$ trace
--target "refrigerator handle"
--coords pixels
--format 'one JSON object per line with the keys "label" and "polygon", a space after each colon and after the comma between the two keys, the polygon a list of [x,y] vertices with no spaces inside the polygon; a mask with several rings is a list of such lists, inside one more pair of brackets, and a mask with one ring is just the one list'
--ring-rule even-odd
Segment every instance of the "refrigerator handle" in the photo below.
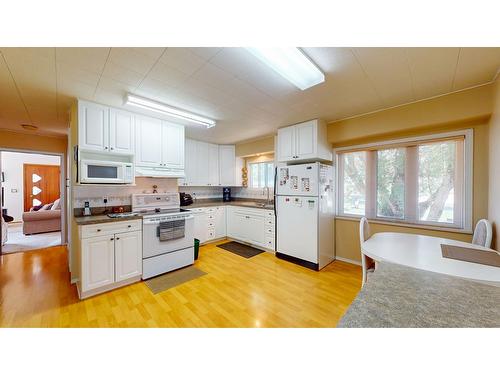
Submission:
{"label": "refrigerator handle", "polygon": [[277,191],[277,173],[278,169],[279,168],[275,167],[274,182],[274,192],[273,196],[274,202],[274,209],[275,217],[277,217],[277,207],[276,203],[277,203],[276,197]]}

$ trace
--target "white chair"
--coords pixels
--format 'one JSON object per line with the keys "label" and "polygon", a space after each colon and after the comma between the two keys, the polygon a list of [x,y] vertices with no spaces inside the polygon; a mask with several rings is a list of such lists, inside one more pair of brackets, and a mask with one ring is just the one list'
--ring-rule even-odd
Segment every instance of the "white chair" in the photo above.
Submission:
{"label": "white chair", "polygon": [[[359,233],[360,239],[360,245],[361,247],[363,243],[370,238],[370,230],[368,221],[366,217],[362,217],[360,221]],[[366,283],[367,277],[368,272],[373,272],[374,268],[368,268],[368,260],[369,258],[364,255],[362,251],[361,250],[362,268],[362,273],[363,271],[362,280],[362,287]]]}
{"label": "white chair", "polygon": [[0,222],[1,228],[1,243],[2,245],[6,243],[8,239],[8,230],[7,223],[5,223],[4,219],[0,215],[1,220],[1,224]]}
{"label": "white chair", "polygon": [[476,224],[473,236],[472,243],[478,245],[490,248],[492,240],[492,226],[489,221],[485,219],[481,219]]}

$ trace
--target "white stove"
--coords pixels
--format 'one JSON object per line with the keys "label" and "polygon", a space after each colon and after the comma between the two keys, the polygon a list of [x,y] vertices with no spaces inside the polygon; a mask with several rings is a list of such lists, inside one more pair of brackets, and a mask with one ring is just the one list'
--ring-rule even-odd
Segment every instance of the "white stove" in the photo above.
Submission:
{"label": "white stove", "polygon": [[156,194],[132,194],[132,211],[143,216],[143,280],[190,265],[194,263],[194,218],[191,212],[180,208],[180,202],[178,193],[160,193]]}

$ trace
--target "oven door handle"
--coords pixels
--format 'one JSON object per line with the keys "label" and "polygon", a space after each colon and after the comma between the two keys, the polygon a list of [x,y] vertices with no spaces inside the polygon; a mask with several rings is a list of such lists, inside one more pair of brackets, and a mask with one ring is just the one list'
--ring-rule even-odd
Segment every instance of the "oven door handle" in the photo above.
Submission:
{"label": "oven door handle", "polygon": [[[147,219],[143,219],[143,225],[159,225],[160,223],[160,221],[151,220]],[[194,219],[194,217],[193,215],[189,215],[180,219],[178,217],[177,219],[167,220],[168,221],[175,221],[184,219],[185,221]]]}

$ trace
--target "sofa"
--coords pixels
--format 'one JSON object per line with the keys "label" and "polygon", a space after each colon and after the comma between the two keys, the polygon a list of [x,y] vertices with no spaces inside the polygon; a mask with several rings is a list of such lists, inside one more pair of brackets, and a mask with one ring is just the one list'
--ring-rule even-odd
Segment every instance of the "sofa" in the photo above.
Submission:
{"label": "sofa", "polygon": [[52,204],[46,205],[36,211],[32,208],[29,212],[24,212],[22,217],[23,221],[23,234],[27,235],[58,231],[61,231],[61,213],[60,200],[58,199]]}

